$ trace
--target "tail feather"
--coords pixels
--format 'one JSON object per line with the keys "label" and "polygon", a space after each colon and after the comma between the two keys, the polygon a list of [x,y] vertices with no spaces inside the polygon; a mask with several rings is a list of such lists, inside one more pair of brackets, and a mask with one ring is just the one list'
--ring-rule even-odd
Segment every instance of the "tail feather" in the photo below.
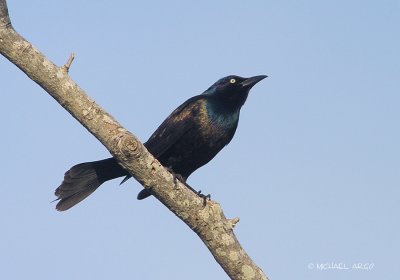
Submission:
{"label": "tail feather", "polygon": [[92,162],[82,163],[74,166],[65,173],[63,183],[55,190],[55,194],[58,198],[58,202],[55,208],[59,211],[63,211],[67,210],[83,200],[96,190],[103,182],[126,175],[127,173],[117,162],[114,158],[110,158],[104,160]]}
{"label": "tail feather", "polygon": [[73,167],[68,171],[64,174],[64,180],[60,186],[56,189],[55,194],[58,198],[59,202],[57,203],[56,208],[59,211],[63,211],[67,210],[75,205],[84,199],[96,190],[100,186],[102,182],[98,181],[97,175],[93,166],[91,163],[85,163],[83,164],[79,164]]}

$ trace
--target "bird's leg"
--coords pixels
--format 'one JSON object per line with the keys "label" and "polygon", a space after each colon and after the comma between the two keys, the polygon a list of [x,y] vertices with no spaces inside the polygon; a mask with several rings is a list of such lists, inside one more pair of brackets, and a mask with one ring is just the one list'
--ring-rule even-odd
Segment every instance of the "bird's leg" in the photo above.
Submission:
{"label": "bird's leg", "polygon": [[177,186],[177,180],[178,180],[188,188],[191,190],[201,198],[203,198],[204,202],[203,203],[205,207],[207,200],[211,200],[211,195],[209,194],[205,195],[201,193],[201,190],[197,191],[194,189],[187,183],[185,178],[180,174],[174,172],[172,168],[168,167],[165,168],[172,174],[175,186]]}
{"label": "bird's leg", "polygon": [[183,184],[187,186],[186,181],[186,179],[180,174],[174,172],[172,168],[168,167],[165,168],[171,173],[173,177],[173,181],[176,187],[177,183],[177,179],[183,183]]}

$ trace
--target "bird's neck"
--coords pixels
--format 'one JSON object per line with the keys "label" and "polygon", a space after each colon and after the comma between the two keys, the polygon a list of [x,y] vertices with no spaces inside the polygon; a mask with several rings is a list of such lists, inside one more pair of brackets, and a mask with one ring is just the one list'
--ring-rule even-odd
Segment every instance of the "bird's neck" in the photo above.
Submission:
{"label": "bird's neck", "polygon": [[214,100],[207,102],[207,112],[210,122],[219,127],[225,130],[236,130],[238,123],[240,111],[240,106],[232,106],[232,104],[226,104],[217,100]]}

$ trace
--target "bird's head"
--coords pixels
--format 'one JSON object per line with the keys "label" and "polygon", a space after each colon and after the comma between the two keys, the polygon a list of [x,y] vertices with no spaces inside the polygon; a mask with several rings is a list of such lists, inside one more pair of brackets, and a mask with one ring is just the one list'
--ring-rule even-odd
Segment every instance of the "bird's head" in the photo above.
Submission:
{"label": "bird's head", "polygon": [[235,107],[241,107],[245,102],[247,98],[249,92],[252,87],[257,83],[268,76],[264,75],[261,75],[248,78],[245,78],[233,75],[231,75],[221,79],[216,82],[202,94],[208,95],[214,98],[219,101],[224,102],[224,105],[231,105]]}

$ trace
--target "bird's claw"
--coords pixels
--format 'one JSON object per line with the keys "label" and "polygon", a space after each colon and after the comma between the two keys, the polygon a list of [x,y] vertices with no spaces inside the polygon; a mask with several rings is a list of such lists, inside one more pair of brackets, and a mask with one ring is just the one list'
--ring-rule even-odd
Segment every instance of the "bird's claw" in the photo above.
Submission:
{"label": "bird's claw", "polygon": [[186,181],[181,174],[178,174],[173,171],[172,168],[167,168],[169,167],[165,168],[171,173],[173,177],[173,181],[176,187],[177,185],[177,180],[181,181],[182,183],[186,185]]}
{"label": "bird's claw", "polygon": [[197,193],[199,197],[203,199],[203,206],[206,206],[207,202],[207,200],[211,200],[211,194],[207,194],[207,195],[202,194],[201,190],[200,189]]}

